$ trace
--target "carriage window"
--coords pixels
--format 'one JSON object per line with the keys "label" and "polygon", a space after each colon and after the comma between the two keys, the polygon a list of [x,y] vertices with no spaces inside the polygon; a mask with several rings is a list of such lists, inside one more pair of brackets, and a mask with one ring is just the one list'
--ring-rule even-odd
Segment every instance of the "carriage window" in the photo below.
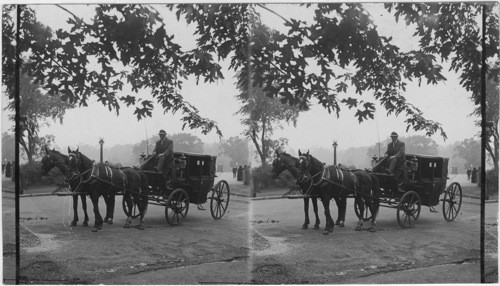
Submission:
{"label": "carriage window", "polygon": [[427,179],[438,178],[442,177],[442,161],[431,158],[419,158],[419,165],[422,166],[421,170],[421,178],[423,179]]}

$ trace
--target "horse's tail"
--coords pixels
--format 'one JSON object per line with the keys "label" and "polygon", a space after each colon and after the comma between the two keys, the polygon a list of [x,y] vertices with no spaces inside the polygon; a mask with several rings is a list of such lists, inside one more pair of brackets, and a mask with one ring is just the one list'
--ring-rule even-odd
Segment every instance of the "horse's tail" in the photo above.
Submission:
{"label": "horse's tail", "polygon": [[369,173],[369,174],[371,178],[372,184],[372,188],[371,188],[373,196],[376,198],[380,197],[381,193],[380,186],[380,182],[377,176],[371,173]]}

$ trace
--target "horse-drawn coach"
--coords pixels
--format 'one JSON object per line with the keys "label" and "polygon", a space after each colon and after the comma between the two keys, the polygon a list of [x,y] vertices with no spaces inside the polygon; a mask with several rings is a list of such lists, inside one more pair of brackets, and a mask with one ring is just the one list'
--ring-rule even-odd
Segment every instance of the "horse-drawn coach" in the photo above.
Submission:
{"label": "horse-drawn coach", "polygon": [[[426,206],[430,208],[431,212],[437,212],[434,208],[441,200],[444,219],[448,221],[453,221],[457,216],[460,210],[462,202],[462,189],[459,183],[453,182],[447,187],[448,173],[448,158],[434,156],[405,154],[405,164],[402,165],[397,176],[382,172],[369,172],[378,179],[381,192],[379,195],[380,205],[385,207],[397,209],[397,218],[399,225],[403,228],[407,228],[413,226],[419,217],[421,210],[421,206]],[[359,200],[355,207],[356,213],[358,217],[367,220],[372,217],[368,212],[360,213],[359,209],[367,209],[358,207],[364,202]]]}
{"label": "horse-drawn coach", "polygon": [[[305,221],[302,228],[307,228],[309,223],[308,206],[308,200],[312,199],[316,219],[315,228],[319,228],[319,220],[316,200],[319,198],[322,202],[325,209],[326,224],[324,235],[333,231],[333,224],[344,226],[347,198],[354,198],[354,209],[359,221],[356,229],[360,230],[364,221],[372,220],[372,225],[370,230],[375,231],[375,221],[379,206],[397,209],[397,221],[402,228],[408,228],[413,226],[419,217],[422,205],[430,208],[431,212],[437,212],[434,208],[442,200],[442,209],[444,218],[448,221],[453,221],[458,215],[462,202],[462,187],[455,181],[447,187],[448,173],[448,158],[420,155],[405,154],[405,162],[396,171],[396,177],[383,168],[376,172],[370,169],[360,170],[361,169],[351,170],[342,166],[332,165],[328,166],[307,153],[299,152],[299,159],[284,152],[276,152],[276,158],[273,163],[273,176],[277,177],[283,170],[288,170],[296,179],[296,183],[283,197],[293,199],[304,198]],[[335,199],[338,209],[338,220],[334,223],[330,215],[329,203],[331,199]],[[384,157],[379,159],[373,158],[383,165]]]}
{"label": "horse-drawn coach", "polygon": [[[201,205],[210,200],[210,206],[211,214],[214,219],[220,219],[226,212],[228,207],[230,196],[230,191],[228,183],[224,180],[219,181],[214,185],[216,166],[216,156],[205,155],[185,152],[174,152],[174,159],[171,165],[165,167],[170,169],[167,176],[155,169],[157,157],[152,155],[146,158],[139,169],[146,175],[150,190],[148,196],[149,204],[164,206],[166,220],[171,226],[180,224],[186,218],[189,208],[189,204],[197,204],[199,209],[204,209]],[[129,207],[124,199],[122,205],[125,213],[134,217],[138,217],[137,204]]]}

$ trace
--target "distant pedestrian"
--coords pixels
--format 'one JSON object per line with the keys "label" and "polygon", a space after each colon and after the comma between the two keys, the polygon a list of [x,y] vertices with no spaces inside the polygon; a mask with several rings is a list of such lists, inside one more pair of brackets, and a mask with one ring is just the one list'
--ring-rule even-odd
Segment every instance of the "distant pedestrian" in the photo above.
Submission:
{"label": "distant pedestrian", "polygon": [[2,176],[5,172],[5,168],[6,164],[5,162],[2,162]]}
{"label": "distant pedestrian", "polygon": [[471,179],[471,183],[477,183],[477,170],[475,166],[472,170]]}
{"label": "distant pedestrian", "polygon": [[243,181],[243,169],[241,165],[238,167],[237,174],[237,181]]}
{"label": "distant pedestrian", "polygon": [[7,161],[5,168],[5,175],[8,179],[9,178],[11,177],[12,165],[10,161]]}
{"label": "distant pedestrian", "polygon": [[471,169],[469,168],[468,167],[466,173],[467,171],[467,179],[470,180],[471,178]]}
{"label": "distant pedestrian", "polygon": [[233,174],[233,178],[236,178],[237,172],[237,168],[235,164],[232,169]]}

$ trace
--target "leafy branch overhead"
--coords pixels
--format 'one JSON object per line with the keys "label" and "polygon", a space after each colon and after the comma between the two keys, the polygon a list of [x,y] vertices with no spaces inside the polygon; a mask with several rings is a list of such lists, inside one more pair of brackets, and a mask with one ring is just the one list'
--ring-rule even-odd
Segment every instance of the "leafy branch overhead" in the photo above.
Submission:
{"label": "leafy branch overhead", "polygon": [[[445,80],[439,60],[448,60],[452,70],[459,73],[462,86],[469,91],[476,104],[480,104],[481,64],[481,18],[484,7],[486,15],[486,54],[488,58],[488,73],[498,80],[498,71],[491,62],[498,61],[498,16],[496,3],[481,5],[474,3],[421,3],[385,4],[385,10],[415,29],[414,36],[419,38],[418,50],[403,51],[388,37],[381,36],[369,13],[361,3],[303,4],[301,8],[312,10],[314,18],[309,22],[283,17],[264,4],[204,4],[166,5],[172,16],[195,27],[196,48],[190,49],[183,48],[168,31],[161,14],[152,5],[95,5],[95,15],[88,21],[62,7],[58,8],[68,11],[68,29],[54,31],[38,22],[34,11],[28,6],[21,6],[20,50],[29,60],[24,63],[23,69],[47,90],[49,95],[58,95],[64,100],[85,106],[92,95],[118,114],[121,105],[133,106],[138,119],[151,115],[152,108],[159,106],[166,112],[182,112],[185,126],[200,128],[204,134],[214,129],[221,135],[216,123],[199,115],[197,109],[181,97],[183,84],[189,77],[211,83],[224,78],[219,61],[229,62],[229,68],[238,73],[238,86],[261,89],[268,96],[304,110],[314,101],[338,115],[342,106],[356,110],[355,115],[360,122],[374,117],[376,101],[390,114],[403,115],[408,129],[423,130],[429,135],[439,132],[446,138],[446,134],[439,123],[426,118],[421,111],[406,100],[405,93],[408,82],[413,81],[435,84]],[[3,5],[3,82],[12,99],[14,90],[15,44],[14,6]],[[260,13],[266,10],[275,14],[277,21],[284,21],[286,32],[276,31],[262,23]],[[153,101],[138,97],[137,92],[146,90],[151,92]],[[123,94],[125,84],[130,86],[133,94]],[[347,93],[351,90],[355,91],[355,95]]]}

